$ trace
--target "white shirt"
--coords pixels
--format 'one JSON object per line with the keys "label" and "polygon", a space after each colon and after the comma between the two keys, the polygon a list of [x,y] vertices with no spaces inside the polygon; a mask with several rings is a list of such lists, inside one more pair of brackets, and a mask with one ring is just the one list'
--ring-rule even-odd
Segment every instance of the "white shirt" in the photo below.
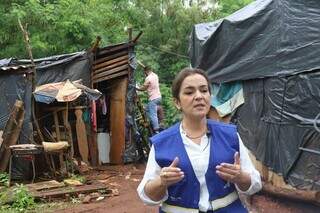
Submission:
{"label": "white shirt", "polygon": [[[207,187],[205,178],[205,174],[207,170],[209,162],[210,150],[210,141],[206,134],[201,139],[200,146],[187,137],[183,130],[180,124],[180,133],[182,137],[182,140],[191,163],[196,176],[200,184],[200,190],[199,211],[206,211],[212,209],[211,205],[209,201],[209,193]],[[155,159],[155,151],[153,145],[150,151],[148,160],[144,176],[142,180],[137,189],[140,198],[145,204],[150,205],[158,205],[165,201],[168,197],[168,190],[162,200],[156,202],[152,200],[145,194],[144,189],[145,185],[148,181],[159,177],[161,168],[158,164]],[[236,188],[240,194],[241,193],[248,195],[251,195],[259,191],[262,187],[260,175],[253,165],[248,154],[248,151],[244,145],[239,135],[238,134],[239,141],[240,161],[241,169],[246,172],[250,174],[251,180],[251,185],[247,191],[241,191],[236,184]]]}

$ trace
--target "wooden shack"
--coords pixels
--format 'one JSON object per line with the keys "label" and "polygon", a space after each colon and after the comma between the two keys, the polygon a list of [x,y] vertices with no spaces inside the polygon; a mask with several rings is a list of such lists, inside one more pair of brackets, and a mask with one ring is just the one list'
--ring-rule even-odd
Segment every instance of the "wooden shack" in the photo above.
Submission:
{"label": "wooden shack", "polygon": [[[132,75],[134,63],[134,47],[136,43],[133,41],[129,41],[129,42],[96,49],[92,69],[91,78],[94,89],[95,88],[102,92],[104,96],[105,112],[100,112],[104,110],[99,110],[99,106],[97,106],[97,131],[107,132],[110,137],[110,163],[115,164],[120,164],[124,162],[123,157],[125,149],[126,131],[126,115],[133,103],[132,96],[127,95],[128,89],[128,85],[133,82],[133,75]],[[128,140],[132,140],[129,137]]]}

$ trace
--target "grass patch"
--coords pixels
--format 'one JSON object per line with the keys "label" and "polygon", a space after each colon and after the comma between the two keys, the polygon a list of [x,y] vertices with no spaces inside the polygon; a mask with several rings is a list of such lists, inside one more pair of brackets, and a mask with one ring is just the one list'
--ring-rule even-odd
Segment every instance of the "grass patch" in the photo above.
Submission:
{"label": "grass patch", "polygon": [[0,186],[6,186],[7,187],[9,183],[9,174],[5,173],[0,173]]}

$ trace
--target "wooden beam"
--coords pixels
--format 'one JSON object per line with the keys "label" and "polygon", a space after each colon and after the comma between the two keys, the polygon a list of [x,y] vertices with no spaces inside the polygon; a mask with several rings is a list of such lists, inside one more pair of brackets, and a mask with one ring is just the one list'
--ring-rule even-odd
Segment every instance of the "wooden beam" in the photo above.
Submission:
{"label": "wooden beam", "polygon": [[133,39],[133,42],[136,43],[138,39],[139,39],[143,32],[141,30],[138,35]]}
{"label": "wooden beam", "polygon": [[71,156],[72,158],[74,154],[73,145],[73,140],[71,128],[68,118],[69,118],[68,113],[69,109],[68,108],[68,104],[67,102],[67,106],[64,111],[60,112],[62,113],[63,120],[63,124],[66,129],[66,133],[64,133],[68,135],[67,138],[68,141],[70,146],[71,146]]}
{"label": "wooden beam", "polygon": [[2,137],[3,139],[2,145],[0,148],[0,172],[5,172],[8,166],[9,161],[10,157],[10,153],[9,146],[17,144],[18,138],[19,138],[23,122],[25,113],[24,109],[23,102],[17,99],[13,107],[8,120],[6,123],[3,133]]}
{"label": "wooden beam", "polygon": [[138,64],[143,68],[147,67],[139,60],[137,60]]}
{"label": "wooden beam", "polygon": [[100,68],[103,68],[115,63],[123,60],[128,61],[128,55],[122,55],[124,56],[120,56],[114,59],[110,60],[94,65],[93,69],[96,71]]}
{"label": "wooden beam", "polygon": [[123,50],[129,50],[127,49],[133,46],[135,46],[135,44],[133,43],[126,43],[126,44],[119,46],[109,49],[102,50],[98,52],[97,57],[108,54],[111,54],[118,51]]}
{"label": "wooden beam", "polygon": [[126,63],[125,65],[120,66],[110,70],[103,72],[102,72],[98,74],[93,74],[93,78],[92,79],[94,80],[105,76],[110,75],[117,72],[124,70],[128,70],[128,66],[129,67]]}
{"label": "wooden beam", "polygon": [[88,139],[89,148],[90,160],[91,166],[98,166],[99,162],[99,156],[97,144],[97,132],[91,127]]}
{"label": "wooden beam", "polygon": [[[34,91],[36,86],[35,84],[36,84],[35,80],[37,77],[36,68],[33,57],[32,50],[28,33],[26,29],[27,27],[27,23],[24,28],[19,18],[18,19],[19,26],[22,32],[23,32],[25,44],[31,61],[33,74],[32,77],[32,91]],[[35,101],[33,96],[32,95],[31,107],[32,117],[34,124],[35,124],[38,135],[41,141],[44,141],[44,138],[41,132],[39,124],[35,114]]]}
{"label": "wooden beam", "polygon": [[48,199],[60,197],[64,197],[66,195],[74,195],[82,193],[87,193],[96,192],[102,190],[106,190],[107,193],[112,193],[112,190],[108,189],[108,187],[103,184],[97,184],[99,183],[95,184],[88,185],[76,186],[77,187],[72,186],[55,189],[43,191],[30,191],[31,196],[32,196],[37,199]]}
{"label": "wooden beam", "polygon": [[55,111],[53,113],[55,127],[56,139],[57,141],[61,141],[61,137],[60,130],[59,126],[58,113],[59,112]]}
{"label": "wooden beam", "polygon": [[128,41],[131,42],[132,40],[132,30],[133,32],[132,27],[129,27],[128,30]]}
{"label": "wooden beam", "polygon": [[90,50],[92,52],[96,52],[99,46],[101,39],[101,38],[102,37],[98,36],[97,35],[95,43],[93,45]]}
{"label": "wooden beam", "polygon": [[122,51],[108,56],[99,58],[100,59],[96,59],[93,63],[95,65],[102,63],[106,61],[108,61],[122,56],[127,55],[128,55],[128,50],[124,50],[126,51]]}
{"label": "wooden beam", "polygon": [[128,75],[128,70],[124,70],[126,71],[119,72],[112,75],[111,75],[101,78],[93,80],[93,83],[97,83],[103,81],[115,78],[120,76],[127,75]]}
{"label": "wooden beam", "polygon": [[114,69],[116,68],[124,65],[128,65],[128,60],[124,60],[122,61],[121,61],[117,63],[113,64],[110,66],[102,68],[93,72],[92,75],[96,75],[102,73],[102,72],[107,73],[111,72],[109,71]]}
{"label": "wooden beam", "polygon": [[60,188],[65,186],[66,185],[62,182],[59,182],[55,180],[50,180],[52,181],[46,181],[30,184],[26,184],[26,186],[29,190],[30,191],[40,191],[44,190]]}

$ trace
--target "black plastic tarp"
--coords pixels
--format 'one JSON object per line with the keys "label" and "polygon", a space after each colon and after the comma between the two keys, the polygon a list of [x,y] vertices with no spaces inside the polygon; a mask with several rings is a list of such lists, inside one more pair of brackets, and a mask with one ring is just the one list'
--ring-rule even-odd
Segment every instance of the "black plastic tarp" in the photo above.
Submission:
{"label": "black plastic tarp", "polygon": [[[32,84],[25,74],[14,74],[8,75],[0,74],[0,89],[1,93],[0,104],[0,129],[3,130],[9,117],[11,110],[14,105],[16,100],[21,100],[24,104],[24,109],[25,113],[20,136],[19,139],[19,143],[24,144],[29,143],[33,141],[32,132],[33,130],[31,116],[31,111],[32,89]],[[17,178],[21,178],[23,176],[29,176],[30,168],[28,162],[21,160],[17,161],[15,158],[12,165],[20,165],[14,167],[13,171],[13,175]]]}
{"label": "black plastic tarp", "polygon": [[275,76],[284,76],[309,71],[320,68],[320,23],[320,1],[316,0],[257,0],[246,7],[223,19],[210,23],[196,24],[191,35],[191,41],[189,50],[192,66],[201,68],[208,71],[211,82],[218,83]]}
{"label": "black plastic tarp", "polygon": [[77,80],[82,79],[82,84],[86,86],[90,87],[90,71],[91,57],[89,53],[85,52],[78,52],[76,53],[63,55],[40,59],[37,60],[37,76],[36,83],[37,81],[37,86],[49,83],[60,82],[68,80],[73,81]]}
{"label": "black plastic tarp", "polygon": [[[191,35],[190,48],[191,63],[193,67],[198,67],[207,71],[212,82],[219,83],[242,81],[245,103],[239,107],[232,120],[237,124],[240,135],[246,145],[258,160],[275,172],[282,175],[288,183],[299,188],[320,190],[320,155],[315,153],[320,152],[320,133],[314,128],[315,118],[320,112],[320,0],[258,0],[224,19],[215,22],[195,25]],[[302,151],[302,147],[316,152]]]}
{"label": "black plastic tarp", "polygon": [[320,186],[319,180],[320,176],[320,155],[300,150],[299,148],[305,148],[317,151],[320,151],[320,133],[313,127],[316,117],[320,112],[320,71],[316,71],[298,74],[293,76],[276,78],[269,78],[244,81],[243,86],[245,103],[238,109],[234,118],[238,127],[238,131],[246,146],[254,153],[255,157],[265,165],[275,172],[283,176],[285,180],[296,187],[319,190]]}

